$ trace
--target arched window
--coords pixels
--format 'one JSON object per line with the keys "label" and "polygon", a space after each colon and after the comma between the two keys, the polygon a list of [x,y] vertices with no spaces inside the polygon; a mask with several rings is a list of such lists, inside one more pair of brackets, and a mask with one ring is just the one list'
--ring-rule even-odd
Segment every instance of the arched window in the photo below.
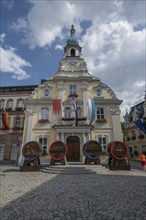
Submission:
{"label": "arched window", "polygon": [[71,49],[71,56],[75,56],[75,50],[73,49]]}
{"label": "arched window", "polygon": [[49,109],[47,108],[42,108],[41,111],[41,119],[48,119],[49,121]]}
{"label": "arched window", "polygon": [[104,109],[102,108],[97,108],[97,119],[104,119]]}

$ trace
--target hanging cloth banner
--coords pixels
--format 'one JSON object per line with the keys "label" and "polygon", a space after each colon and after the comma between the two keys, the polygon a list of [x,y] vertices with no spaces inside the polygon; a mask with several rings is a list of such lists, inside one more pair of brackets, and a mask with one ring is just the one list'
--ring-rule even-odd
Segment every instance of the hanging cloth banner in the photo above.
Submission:
{"label": "hanging cloth banner", "polygon": [[145,135],[146,133],[146,125],[145,127],[140,119],[139,119],[135,121],[134,120],[135,125],[141,130],[142,130]]}
{"label": "hanging cloth banner", "polygon": [[2,118],[3,124],[6,129],[10,129],[9,121],[8,114],[9,113],[5,112],[2,114]]}
{"label": "hanging cloth banner", "polygon": [[53,102],[53,114],[57,115],[61,114],[61,99],[54,99]]}
{"label": "hanging cloth banner", "polygon": [[94,99],[88,99],[88,105],[87,103],[88,109],[88,111],[87,116],[88,114],[86,122],[87,125],[91,125],[93,122],[95,118],[95,106]]}

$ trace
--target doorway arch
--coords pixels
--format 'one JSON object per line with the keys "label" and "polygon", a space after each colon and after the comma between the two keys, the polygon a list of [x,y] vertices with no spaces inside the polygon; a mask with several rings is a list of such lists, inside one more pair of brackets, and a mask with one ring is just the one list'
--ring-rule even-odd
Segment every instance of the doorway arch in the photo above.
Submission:
{"label": "doorway arch", "polygon": [[66,140],[67,149],[67,153],[66,157],[68,162],[75,161],[76,161],[76,162],[80,160],[80,140],[78,136],[68,136]]}

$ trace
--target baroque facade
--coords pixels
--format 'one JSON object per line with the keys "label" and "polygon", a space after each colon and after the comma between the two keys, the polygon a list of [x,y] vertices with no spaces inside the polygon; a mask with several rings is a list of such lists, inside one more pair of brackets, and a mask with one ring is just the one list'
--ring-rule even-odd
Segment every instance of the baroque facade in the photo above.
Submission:
{"label": "baroque facade", "polygon": [[[93,76],[88,72],[87,65],[83,58],[81,53],[82,49],[76,37],[73,24],[70,31],[70,37],[67,41],[67,44],[64,48],[64,56],[60,62],[59,68],[57,73],[51,77],[47,79],[37,87],[34,90],[30,96],[26,100],[25,120],[23,134],[22,147],[26,142],[33,141],[38,141],[42,146],[44,152],[48,152],[49,147],[55,140],[60,140],[66,143],[68,150],[67,157],[67,161],[82,161],[83,157],[82,148],[85,143],[90,140],[97,140],[101,145],[104,152],[108,143],[115,140],[122,141],[122,133],[120,119],[120,112],[119,107],[122,101],[118,99],[113,91],[97,77]],[[90,115],[91,111],[90,100],[94,100],[95,112],[95,118],[91,121]]]}

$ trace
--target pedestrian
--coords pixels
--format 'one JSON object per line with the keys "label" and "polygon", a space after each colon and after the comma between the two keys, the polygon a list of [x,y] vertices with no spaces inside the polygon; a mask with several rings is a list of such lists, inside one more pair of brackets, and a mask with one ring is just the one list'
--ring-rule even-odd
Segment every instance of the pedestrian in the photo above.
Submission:
{"label": "pedestrian", "polygon": [[146,157],[142,151],[139,155],[139,157],[138,157],[142,165],[144,171],[146,172]]}

